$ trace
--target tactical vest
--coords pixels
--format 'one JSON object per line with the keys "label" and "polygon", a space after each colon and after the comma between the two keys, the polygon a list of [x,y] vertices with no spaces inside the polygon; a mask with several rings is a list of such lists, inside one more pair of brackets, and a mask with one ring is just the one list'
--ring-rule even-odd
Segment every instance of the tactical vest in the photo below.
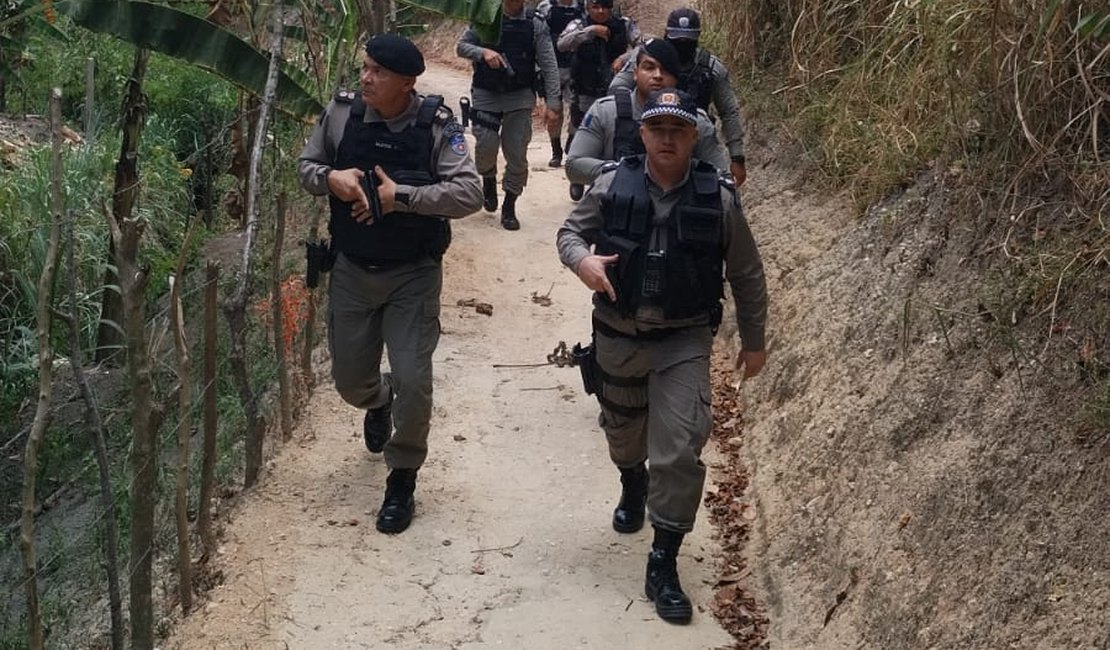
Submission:
{"label": "tactical vest", "polygon": [[691,70],[683,74],[678,80],[677,87],[694,97],[699,108],[708,112],[711,101],[716,79],[713,71],[713,67],[710,53],[703,48],[698,48],[694,65]]}
{"label": "tactical vest", "polygon": [[722,228],[724,216],[718,171],[711,164],[700,161],[691,169],[690,176],[675,207],[660,225],[655,223],[644,165],[644,155],[622,159],[607,193],[600,201],[604,224],[595,249],[598,255],[618,254],[620,259],[606,270],[617,296],[615,304],[602,292],[595,293],[595,302],[614,306],[624,317],[633,317],[641,306],[659,307],[667,321],[714,314],[718,310],[723,294],[723,253]]}
{"label": "tactical vest", "polygon": [[[432,164],[434,141],[432,127],[444,98],[435,94],[423,99],[414,123],[398,133],[391,132],[384,121],[364,122],[365,106],[360,96],[355,95],[333,165],[335,169],[357,168],[371,176],[375,166],[381,166],[388,176],[399,184],[422,186],[438,182],[438,176]],[[369,264],[386,265],[414,260],[427,255],[438,261],[450,244],[450,225],[447,218],[438,216],[388,213],[368,224],[356,222],[352,216],[352,204],[331,195],[329,199],[331,215],[329,229],[334,247],[353,260]]]}
{"label": "tactical vest", "polygon": [[570,67],[573,53],[569,52],[560,52],[557,47],[557,42],[560,36],[570,22],[584,17],[584,13],[577,1],[569,6],[563,5],[556,0],[551,0],[550,9],[546,20],[555,50],[558,67],[565,68]]}
{"label": "tactical vest", "polygon": [[[612,78],[611,64],[628,49],[628,37],[625,22],[617,17],[611,17],[604,25],[610,29],[610,36],[608,40],[592,37],[580,46],[574,53],[571,65],[571,75],[572,83],[579,94],[594,97],[606,95],[608,86]],[[587,22],[587,29],[597,23]]]}
{"label": "tactical vest", "polygon": [[526,9],[522,20],[503,18],[500,40],[498,44],[483,44],[483,47],[494,50],[502,54],[509,64],[509,70],[504,67],[495,69],[490,67],[482,60],[474,62],[473,87],[500,93],[509,92],[525,88],[532,89],[535,77],[536,58],[534,37],[535,29],[532,9]]}
{"label": "tactical vest", "polygon": [[640,133],[640,124],[633,116],[632,91],[625,88],[618,88],[613,93],[617,116],[614,129],[613,152],[613,159],[619,161],[622,157],[644,154],[645,148]]}

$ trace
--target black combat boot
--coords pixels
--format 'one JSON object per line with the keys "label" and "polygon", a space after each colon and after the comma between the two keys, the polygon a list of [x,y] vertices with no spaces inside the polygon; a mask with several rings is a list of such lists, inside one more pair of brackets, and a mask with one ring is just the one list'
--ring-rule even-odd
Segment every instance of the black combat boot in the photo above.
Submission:
{"label": "black combat boot", "polygon": [[501,224],[505,230],[514,231],[520,229],[520,224],[517,218],[515,210],[515,203],[518,195],[506,191],[504,201],[502,206],[501,219]]}
{"label": "black combat boot", "polygon": [[620,501],[613,512],[612,521],[613,529],[620,533],[633,533],[642,529],[645,516],[645,507],[649,483],[649,476],[647,468],[643,463],[636,466],[627,468],[620,468],[622,489]]}
{"label": "black combat boot", "polygon": [[483,184],[484,200],[483,205],[484,209],[490,212],[496,211],[498,205],[497,186],[497,181],[496,176],[485,176],[483,179]]}
{"label": "black combat boot", "polygon": [[391,471],[386,482],[386,488],[384,500],[377,517],[376,526],[378,531],[387,534],[395,534],[400,533],[407,529],[411,522],[414,508],[414,493],[416,481],[417,469],[410,469],[398,468]]}
{"label": "black combat boot", "polygon": [[657,614],[667,622],[682,624],[689,623],[692,617],[692,607],[691,602],[682,589],[677,572],[676,558],[685,534],[655,527],[654,538],[646,567],[645,595],[655,603]]}
{"label": "black combat boot", "polygon": [[563,151],[560,136],[551,137],[551,142],[552,156],[548,163],[548,167],[557,168],[562,165]]}
{"label": "black combat boot", "polygon": [[572,201],[578,202],[584,194],[584,185],[576,183],[571,183],[569,187],[569,195]]}
{"label": "black combat boot", "polygon": [[388,400],[383,406],[367,410],[364,419],[364,438],[367,449],[372,453],[380,453],[391,436],[392,430],[391,408],[394,396],[389,373],[384,373],[382,379],[383,383],[389,390]]}

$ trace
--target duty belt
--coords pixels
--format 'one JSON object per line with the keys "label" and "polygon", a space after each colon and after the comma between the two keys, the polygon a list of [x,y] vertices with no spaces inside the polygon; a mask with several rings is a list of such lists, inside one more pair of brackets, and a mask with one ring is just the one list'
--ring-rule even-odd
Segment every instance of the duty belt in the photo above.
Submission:
{"label": "duty belt", "polygon": [[663,340],[678,332],[689,329],[693,326],[665,328],[661,328],[646,330],[639,330],[634,334],[629,333],[618,330],[595,318],[592,321],[594,330],[610,338],[622,338],[638,340],[655,341]]}

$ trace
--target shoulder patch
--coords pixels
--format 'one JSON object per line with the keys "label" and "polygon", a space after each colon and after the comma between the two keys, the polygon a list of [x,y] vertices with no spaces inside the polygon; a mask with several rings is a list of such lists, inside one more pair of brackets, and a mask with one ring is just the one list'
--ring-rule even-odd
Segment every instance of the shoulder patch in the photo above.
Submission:
{"label": "shoulder patch", "polygon": [[460,124],[452,118],[448,118],[448,120],[444,126],[443,135],[452,151],[459,156],[464,156],[468,154],[468,147],[465,138],[464,131]]}
{"label": "shoulder patch", "polygon": [[589,129],[594,119],[594,115],[592,111],[587,112],[582,121],[579,128],[585,129]]}
{"label": "shoulder patch", "polygon": [[334,100],[339,103],[343,103],[348,104],[354,101],[356,95],[354,91],[346,90],[338,90],[334,96]]}

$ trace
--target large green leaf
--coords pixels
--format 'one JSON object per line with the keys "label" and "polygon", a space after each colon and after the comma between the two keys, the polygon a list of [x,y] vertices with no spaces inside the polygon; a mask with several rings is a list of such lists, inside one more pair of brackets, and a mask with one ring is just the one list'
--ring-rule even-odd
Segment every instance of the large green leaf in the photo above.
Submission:
{"label": "large green leaf", "polygon": [[[78,25],[95,32],[110,34],[128,42],[181,59],[213,72],[246,89],[261,95],[265,86],[269,60],[268,56],[234,34],[202,18],[165,6],[137,0],[59,0],[55,5],[58,11],[67,15]],[[298,116],[306,117],[318,114],[323,107],[304,83],[306,76],[287,66],[279,79],[277,102],[282,109]]]}
{"label": "large green leaf", "polygon": [[502,4],[501,0],[401,0],[399,3],[439,13],[443,15],[469,21],[475,28],[483,42],[495,42],[499,39],[501,18]]}

